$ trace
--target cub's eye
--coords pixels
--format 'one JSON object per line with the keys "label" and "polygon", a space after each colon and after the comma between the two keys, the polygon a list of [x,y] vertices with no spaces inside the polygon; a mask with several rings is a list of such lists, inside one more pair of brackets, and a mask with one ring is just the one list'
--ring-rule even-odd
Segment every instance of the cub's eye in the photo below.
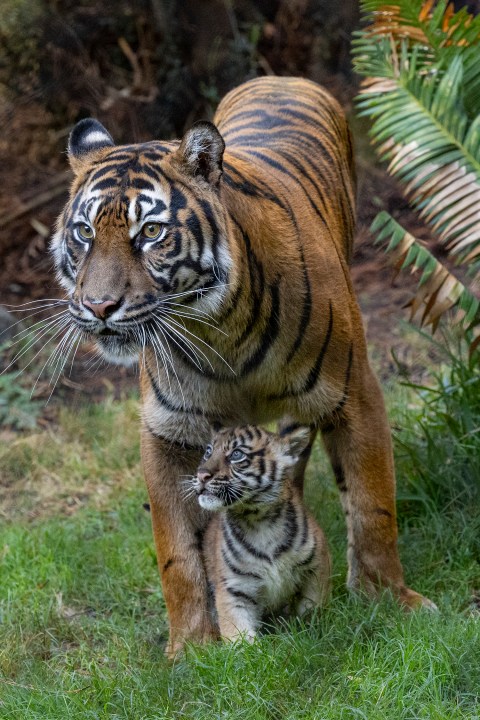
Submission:
{"label": "cub's eye", "polygon": [[147,223],[142,227],[141,234],[150,240],[158,239],[164,229],[164,225],[157,223]]}
{"label": "cub's eye", "polygon": [[232,462],[239,462],[245,459],[246,459],[246,454],[240,450],[239,449],[235,449],[230,455],[229,460]]}
{"label": "cub's eye", "polygon": [[204,455],[204,459],[207,459],[212,455],[213,449],[211,445],[208,445],[205,451]]}
{"label": "cub's eye", "polygon": [[94,232],[92,228],[88,225],[84,223],[79,223],[76,227],[78,233],[81,239],[87,240],[91,240],[94,236]]}

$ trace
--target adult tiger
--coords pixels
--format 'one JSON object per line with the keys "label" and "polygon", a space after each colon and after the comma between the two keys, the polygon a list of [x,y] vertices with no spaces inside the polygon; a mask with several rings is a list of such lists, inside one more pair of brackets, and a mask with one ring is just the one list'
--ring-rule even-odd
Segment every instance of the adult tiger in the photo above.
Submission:
{"label": "adult tiger", "polygon": [[[280,420],[282,427],[310,424],[312,441],[320,428],[334,470],[348,524],[348,584],[372,592],[381,585],[390,587],[401,603],[411,606],[431,603],[405,586],[398,554],[391,441],[381,392],[368,364],[363,328],[348,269],[354,230],[354,170],[349,130],[338,103],[316,84],[302,79],[268,77],[251,80],[229,93],[219,105],[214,121],[196,123],[179,142],[153,142],[117,147],[101,124],[92,119],[79,122],[70,135],[68,152],[75,178],[52,244],[59,277],[69,294],[72,320],[95,340],[105,356],[116,363],[141,353],[142,458],[151,504],[153,529],[170,623],[169,655],[175,654],[187,639],[201,640],[216,634],[206,611],[207,591],[199,545],[206,518],[195,503],[185,505],[181,499],[181,477],[194,472],[215,420],[226,426]],[[296,482],[301,487],[311,444],[297,467]]]}

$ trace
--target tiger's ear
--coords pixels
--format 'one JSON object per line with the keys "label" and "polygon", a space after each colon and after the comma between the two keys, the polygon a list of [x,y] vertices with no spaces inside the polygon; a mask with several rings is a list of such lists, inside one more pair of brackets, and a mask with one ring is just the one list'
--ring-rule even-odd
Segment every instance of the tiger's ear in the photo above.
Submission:
{"label": "tiger's ear", "polygon": [[71,167],[76,175],[94,162],[101,159],[106,150],[114,146],[115,144],[111,136],[101,123],[94,119],[88,118],[80,121],[76,124],[70,134],[68,144],[68,156]]}
{"label": "tiger's ear", "polygon": [[199,121],[193,125],[191,129],[187,131],[183,137],[179,147],[172,158],[181,165],[183,170],[195,177],[201,177],[213,186],[218,186],[222,173],[222,161],[225,144],[223,139],[215,125],[207,121]]}
{"label": "tiger's ear", "polygon": [[296,461],[309,445],[311,431],[309,427],[303,426],[293,430],[289,433],[285,435],[282,435],[282,440],[287,445],[286,454],[292,457]]}

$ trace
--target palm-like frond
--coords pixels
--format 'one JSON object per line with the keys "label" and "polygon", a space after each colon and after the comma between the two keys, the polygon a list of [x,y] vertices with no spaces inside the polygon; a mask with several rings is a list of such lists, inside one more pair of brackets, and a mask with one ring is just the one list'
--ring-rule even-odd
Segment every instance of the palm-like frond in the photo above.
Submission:
{"label": "palm-like frond", "polygon": [[[363,0],[362,7],[369,25],[357,35],[354,45],[354,61],[358,72],[365,76],[358,100],[360,113],[373,119],[371,134],[380,158],[388,162],[388,172],[399,179],[409,200],[429,226],[433,234],[458,263],[468,263],[470,271],[480,268],[480,61],[480,16],[474,18],[465,8],[456,13],[446,0],[398,0],[391,6],[379,0]],[[460,306],[467,322],[480,324],[477,296],[388,215],[382,212],[372,226],[383,238],[390,237],[389,249],[394,253],[399,268],[408,267],[421,272],[418,292],[411,304],[414,315],[423,309],[422,322],[429,322],[435,328],[442,313],[453,306]]]}
{"label": "palm-like frond", "polygon": [[376,234],[376,243],[389,241],[385,250],[392,252],[393,261],[398,271],[408,268],[413,272],[419,272],[419,283],[416,295],[410,302],[411,316],[420,316],[420,324],[431,324],[434,331],[437,326],[441,315],[456,306],[461,312],[462,319],[466,326],[471,326],[480,320],[480,300],[456,277],[418,240],[409,233],[386,212],[381,212],[376,218],[371,228]]}
{"label": "palm-like frond", "polygon": [[371,131],[379,156],[389,162],[388,171],[404,183],[406,194],[442,242],[462,260],[470,260],[480,254],[480,116],[471,124],[463,108],[462,95],[463,68],[461,58],[456,58],[442,77],[436,74],[419,75],[414,54],[409,57],[404,56],[397,59],[403,70],[397,78],[372,78],[367,81],[361,91],[359,101],[360,113],[375,118]]}
{"label": "palm-like frond", "polygon": [[[384,61],[392,51],[399,52],[402,41],[410,49],[414,48],[417,55],[416,63],[419,71],[430,69],[439,72],[448,67],[455,58],[462,57],[465,87],[469,88],[464,97],[465,110],[470,118],[475,118],[480,112],[480,75],[479,68],[480,28],[480,15],[474,17],[464,8],[454,14],[453,4],[443,0],[399,0],[394,4],[387,4],[381,0],[364,0],[361,4],[363,13],[370,24],[363,30],[356,33],[353,41],[355,66],[358,73],[368,77],[382,76],[389,77],[389,69]],[[382,46],[382,41],[386,42],[388,53]]]}

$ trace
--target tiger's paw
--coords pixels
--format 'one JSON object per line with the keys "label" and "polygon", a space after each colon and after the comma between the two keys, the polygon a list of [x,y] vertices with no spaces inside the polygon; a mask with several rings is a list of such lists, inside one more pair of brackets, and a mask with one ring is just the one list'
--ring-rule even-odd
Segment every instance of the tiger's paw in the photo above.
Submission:
{"label": "tiger's paw", "polygon": [[171,634],[165,649],[165,654],[168,660],[173,661],[178,658],[185,652],[186,646],[190,644],[201,645],[213,642],[219,639],[219,633],[217,629],[213,627],[209,628],[199,632],[193,632],[183,636],[178,635],[172,636]]}
{"label": "tiger's paw", "polygon": [[402,587],[399,592],[398,597],[400,604],[407,610],[412,610],[425,609],[434,612],[439,610],[436,604],[426,597],[410,589],[411,588]]}

